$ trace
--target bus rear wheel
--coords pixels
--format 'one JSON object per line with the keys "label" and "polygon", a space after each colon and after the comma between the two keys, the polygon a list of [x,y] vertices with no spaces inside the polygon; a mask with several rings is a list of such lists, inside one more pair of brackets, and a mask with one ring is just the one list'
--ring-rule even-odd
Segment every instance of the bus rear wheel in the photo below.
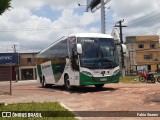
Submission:
{"label": "bus rear wheel", "polygon": [[94,86],[97,87],[95,88],[99,90],[103,88],[104,84],[98,84]]}
{"label": "bus rear wheel", "polygon": [[45,88],[46,84],[44,79],[43,78],[41,85],[42,83],[42,87]]}
{"label": "bus rear wheel", "polygon": [[42,82],[42,86],[43,88],[47,88],[52,87],[52,84],[46,84],[45,78],[43,78]]}
{"label": "bus rear wheel", "polygon": [[65,83],[65,89],[67,90],[71,90],[72,88],[71,84],[70,86],[69,76],[67,76],[69,75],[65,76],[64,83],[65,81],[64,85]]}

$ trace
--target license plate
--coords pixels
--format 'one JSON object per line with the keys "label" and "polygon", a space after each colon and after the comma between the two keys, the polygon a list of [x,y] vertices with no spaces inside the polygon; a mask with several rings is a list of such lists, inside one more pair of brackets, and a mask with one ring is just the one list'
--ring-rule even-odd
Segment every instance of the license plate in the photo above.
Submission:
{"label": "license plate", "polygon": [[102,78],[102,79],[99,80],[101,81],[107,81],[107,79],[106,78]]}

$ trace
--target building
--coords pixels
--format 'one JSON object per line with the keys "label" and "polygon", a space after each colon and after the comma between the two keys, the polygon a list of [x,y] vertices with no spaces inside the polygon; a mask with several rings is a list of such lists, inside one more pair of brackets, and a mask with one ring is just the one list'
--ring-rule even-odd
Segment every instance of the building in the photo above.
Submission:
{"label": "building", "polygon": [[3,81],[16,80],[18,76],[18,71],[17,67],[18,63],[18,53],[0,53],[0,81]]}
{"label": "building", "polygon": [[149,72],[155,72],[160,71],[160,51],[159,36],[157,35],[154,35],[150,36],[132,36],[126,37],[126,42],[129,54],[129,59],[127,60],[127,64],[126,71],[129,72],[138,71],[142,69],[143,68],[147,70]]}
{"label": "building", "polygon": [[37,75],[36,62],[36,57],[37,53],[0,53],[0,81],[18,80],[32,80],[37,79]]}
{"label": "building", "polygon": [[32,80],[37,79],[37,75],[36,62],[36,57],[37,53],[19,53],[19,79],[22,80]]}

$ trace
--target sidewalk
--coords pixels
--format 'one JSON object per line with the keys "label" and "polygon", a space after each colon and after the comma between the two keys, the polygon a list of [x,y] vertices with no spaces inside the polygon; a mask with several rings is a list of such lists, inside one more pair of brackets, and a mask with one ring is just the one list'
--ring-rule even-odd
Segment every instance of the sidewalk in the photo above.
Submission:
{"label": "sidewalk", "polygon": [[[34,86],[38,85],[37,80],[24,80],[22,82],[22,80],[17,82],[13,81],[11,83],[11,87],[13,91],[14,87],[19,86],[33,86],[34,84]],[[0,81],[0,95],[6,95],[10,94],[10,81]]]}
{"label": "sidewalk", "polygon": [[[107,84],[105,85],[103,90],[99,91],[95,90],[95,88],[91,86],[89,87],[80,87],[71,92],[64,90],[62,86],[54,86],[51,88],[43,88],[39,86],[36,85],[37,80],[30,80],[28,81],[20,81],[17,83],[12,83],[14,84],[13,89],[13,94],[11,95],[0,95],[0,102],[4,102],[7,104],[19,103],[38,102],[52,102],[57,101],[62,103],[74,111],[128,111],[146,111],[144,110],[153,111],[158,111],[160,107],[159,100],[160,91],[159,86],[160,84],[125,84],[121,83],[117,84]],[[91,118],[84,118],[82,119],[89,120],[87,119],[101,120],[101,118],[96,118],[89,117]],[[113,120],[117,120],[121,119],[122,120],[127,120],[131,118],[113,118]],[[110,119],[112,120],[111,118],[106,118],[102,117],[102,120],[105,119]],[[152,118],[146,118],[143,120],[149,120]],[[130,120],[138,120],[134,118]]]}
{"label": "sidewalk", "polygon": [[16,86],[23,85],[33,85],[37,84],[37,80],[18,80],[20,81],[16,82],[15,81],[11,83]]}
{"label": "sidewalk", "polygon": [[[37,80],[18,80],[20,81],[15,82],[17,81],[12,81],[12,85],[26,85],[37,84]],[[0,81],[0,86],[5,85],[11,84],[10,83],[10,81]]]}

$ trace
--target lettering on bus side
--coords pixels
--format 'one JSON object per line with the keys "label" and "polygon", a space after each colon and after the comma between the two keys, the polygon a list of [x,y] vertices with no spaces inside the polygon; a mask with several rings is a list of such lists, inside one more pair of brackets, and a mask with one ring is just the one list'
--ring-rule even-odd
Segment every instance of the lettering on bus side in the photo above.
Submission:
{"label": "lettering on bus side", "polygon": [[43,68],[41,69],[45,69],[51,67],[51,65],[45,65],[41,67]]}

